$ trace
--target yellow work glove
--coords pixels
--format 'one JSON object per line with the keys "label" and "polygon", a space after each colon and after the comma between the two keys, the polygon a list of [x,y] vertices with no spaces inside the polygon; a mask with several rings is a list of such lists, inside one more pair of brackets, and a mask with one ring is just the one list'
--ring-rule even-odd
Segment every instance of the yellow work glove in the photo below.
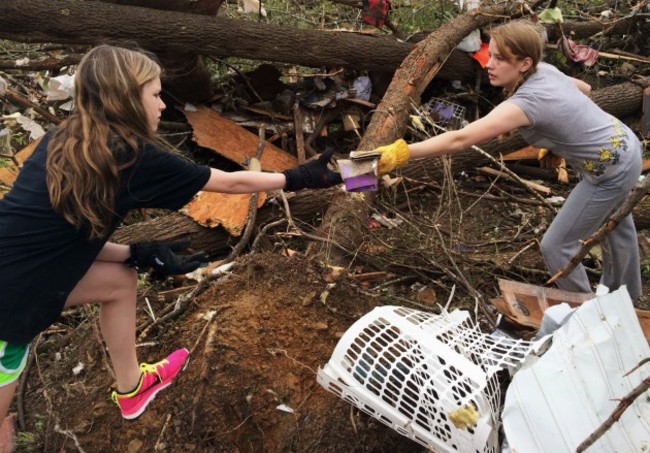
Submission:
{"label": "yellow work glove", "polygon": [[392,144],[379,147],[375,150],[381,153],[378,163],[377,171],[379,175],[386,174],[403,165],[408,161],[410,154],[407,143],[403,139],[399,139],[392,143]]}

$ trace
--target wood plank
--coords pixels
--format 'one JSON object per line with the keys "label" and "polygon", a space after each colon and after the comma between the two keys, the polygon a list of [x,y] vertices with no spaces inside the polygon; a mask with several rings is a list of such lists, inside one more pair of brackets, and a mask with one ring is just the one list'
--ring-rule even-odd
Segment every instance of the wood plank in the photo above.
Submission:
{"label": "wood plank", "polygon": [[537,160],[537,156],[539,148],[530,145],[507,154],[502,157],[503,161],[526,160]]}
{"label": "wood plank", "polygon": [[[184,114],[194,131],[194,139],[199,145],[212,150],[245,168],[249,160],[255,157],[259,140],[258,135],[254,134],[246,129],[228,120],[211,108],[204,106],[199,106],[195,111],[185,110]],[[261,158],[262,170],[271,171],[281,171],[296,166],[298,162],[297,158],[268,142],[266,142]]]}
{"label": "wood plank", "polygon": [[[589,300],[593,299],[595,295],[588,293],[579,293],[561,290],[556,288],[545,287],[503,279],[498,279],[501,296],[490,300],[492,305],[509,320],[523,326],[539,328],[541,324],[543,313],[547,308],[558,304],[565,303],[574,308]],[[646,340],[650,343],[650,311],[646,310],[635,309],[639,321]]]}

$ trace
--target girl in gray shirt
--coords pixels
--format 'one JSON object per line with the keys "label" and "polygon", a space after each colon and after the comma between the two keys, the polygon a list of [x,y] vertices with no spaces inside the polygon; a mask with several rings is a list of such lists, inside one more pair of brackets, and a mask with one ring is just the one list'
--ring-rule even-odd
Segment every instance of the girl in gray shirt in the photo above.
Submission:
{"label": "girl in gray shirt", "polygon": [[[387,173],[411,158],[436,157],[451,154],[517,129],[527,142],[538,147],[550,149],[581,174],[581,180],[571,193],[541,241],[541,250],[549,273],[554,274],[564,267],[580,248],[580,241],[592,235],[622,203],[640,177],[642,149],[640,141],[628,127],[601,109],[588,96],[591,86],[581,81],[567,76],[551,65],[541,62],[544,42],[532,23],[525,21],[513,21],[492,30],[489,46],[490,59],[486,67],[491,85],[503,88],[509,97],[484,117],[457,131],[450,131],[417,143],[407,144],[401,139],[390,145],[378,148],[382,153],[379,163],[379,173]],[[605,238],[603,245],[603,270],[600,283],[614,290],[625,284],[632,300],[642,295],[637,233],[632,218],[629,214]],[[557,280],[558,288],[578,292],[592,292],[584,266],[578,265],[569,275]]]}

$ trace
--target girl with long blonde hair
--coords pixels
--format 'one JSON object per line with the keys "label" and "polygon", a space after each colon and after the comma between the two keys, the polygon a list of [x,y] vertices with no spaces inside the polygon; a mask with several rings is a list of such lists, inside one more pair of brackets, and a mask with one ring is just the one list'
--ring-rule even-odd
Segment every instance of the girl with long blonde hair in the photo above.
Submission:
{"label": "girl with long blonde hair", "polygon": [[169,151],[156,133],[165,104],[161,99],[160,67],[153,59],[141,52],[101,44],[88,52],[78,66],[75,84],[75,106],[71,115],[56,129],[45,135],[23,167],[13,187],[0,202],[0,391],[0,422],[4,419],[27,358],[29,343],[36,335],[57,320],[63,308],[90,303],[100,303],[99,323],[116,378],[116,389],[111,395],[125,419],[131,419],[139,416],[160,390],[168,386],[185,363],[189,351],[181,347],[156,364],[138,363],[135,346],[137,271],[151,268],[160,275],[183,274],[196,269],[206,257],[200,253],[188,256],[177,255],[184,247],[177,243],[146,242],[127,245],[112,243],[108,239],[130,210],[140,208],[180,209],[200,190],[229,193],[251,193],[281,189],[325,188],[340,182],[340,176],[327,167],[331,153],[325,153],[318,159],[280,173],[242,171],[228,172],[196,164]]}

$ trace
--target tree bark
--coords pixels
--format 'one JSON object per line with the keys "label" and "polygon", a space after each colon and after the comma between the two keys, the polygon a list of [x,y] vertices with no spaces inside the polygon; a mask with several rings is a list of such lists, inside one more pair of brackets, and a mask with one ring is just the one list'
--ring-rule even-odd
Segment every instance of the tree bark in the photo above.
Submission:
{"label": "tree bark", "polygon": [[[635,30],[643,34],[642,29],[647,28],[647,21],[642,20],[642,17],[636,16],[627,16],[612,22],[607,23],[600,21],[594,20],[583,22],[566,22],[562,24],[562,30],[565,36],[569,37],[573,40],[579,40],[592,37],[597,34],[602,34],[603,37],[629,35],[634,34]],[[556,42],[561,38],[558,28],[555,24],[545,24],[549,42]]]}
{"label": "tree bark", "polygon": [[[155,10],[156,0],[132,0],[150,8],[67,0],[0,0],[0,38],[23,42],[50,42],[94,45],[105,42],[122,45],[135,43],[141,47],[163,53],[187,53],[206,56],[228,56],[317,67],[342,67],[379,72],[390,73],[401,64],[416,44],[397,41],[389,37],[375,37],[345,32],[331,32],[292,29],[271,25],[201,15],[214,13],[221,3],[219,0],[164,0],[171,10],[190,8],[190,13]],[[454,49],[435,77],[445,80],[474,81],[479,66],[468,54]],[[640,23],[631,17],[612,24],[592,21],[581,24],[564,24],[565,33],[575,32],[574,39],[592,35],[611,25],[612,33],[624,32]],[[555,28],[549,26],[549,40],[557,40]],[[412,40],[421,40],[430,34],[424,31]],[[113,0],[112,3],[132,3],[131,0]]]}
{"label": "tree bark", "polygon": [[[562,29],[565,35],[574,40],[579,40],[592,37],[597,34],[602,34],[604,36],[613,36],[630,35],[636,30],[642,34],[648,25],[646,21],[643,20],[642,16],[634,15],[636,16],[627,16],[612,22],[605,22],[597,20],[593,20],[582,22],[566,22],[562,24]],[[547,33],[548,42],[552,43],[557,41],[561,38],[558,28],[555,24],[543,24]],[[423,40],[433,31],[428,30],[415,33],[409,38],[409,42],[418,42]]]}
{"label": "tree bark", "polygon": [[[142,241],[160,241],[186,239],[190,241],[191,248],[195,250],[202,250],[212,257],[222,257],[228,254],[238,241],[237,237],[230,236],[226,230],[220,227],[216,228],[209,228],[199,225],[192,219],[178,212],[173,212],[168,215],[161,216],[150,220],[138,222],[118,229],[111,237],[112,241],[123,244]],[[322,216],[339,189],[331,189],[315,191],[305,191],[289,194],[289,203],[291,216],[296,222],[313,223],[317,217]],[[267,224],[287,217],[278,206],[282,203],[272,203],[268,202],[258,210],[255,223],[257,231]]]}
{"label": "tree bark", "polygon": [[[189,102],[196,103],[205,102],[212,98],[214,94],[211,84],[211,78],[202,56],[192,52],[168,52],[160,51],[157,55],[159,61],[163,68],[162,84],[166,93],[172,96],[177,103],[182,104]],[[174,11],[215,16],[223,0],[203,0],[199,1],[177,0],[100,0],[106,3],[143,7],[166,11]]]}
{"label": "tree bark", "polygon": [[[119,45],[132,44],[157,52],[178,53],[192,53],[205,56],[227,56],[316,67],[342,67],[383,72],[390,72],[398,66],[415,45],[386,38],[343,32],[331,32],[294,29],[246,21],[137,7],[96,2],[69,0],[0,0],[0,38],[23,42],[47,42],[85,44],[111,43]],[[479,65],[464,52],[454,51],[438,75],[444,79],[474,80]]]}
{"label": "tree bark", "polygon": [[167,11],[183,12],[193,14],[198,14],[210,16],[215,16],[224,0],[99,0],[109,3],[131,6],[136,6]]}

